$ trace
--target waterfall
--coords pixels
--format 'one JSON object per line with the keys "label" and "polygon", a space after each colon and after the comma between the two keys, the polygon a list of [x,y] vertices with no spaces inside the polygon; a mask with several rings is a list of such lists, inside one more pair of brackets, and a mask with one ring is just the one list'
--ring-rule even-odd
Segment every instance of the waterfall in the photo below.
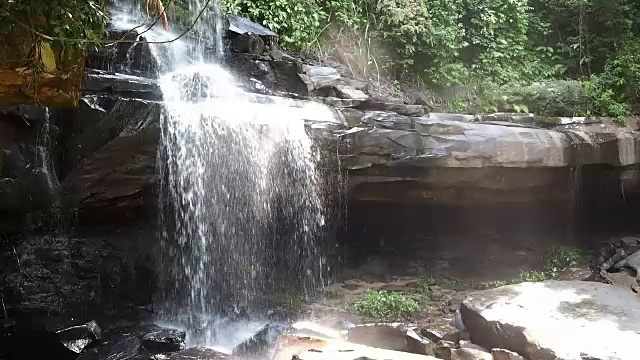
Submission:
{"label": "waterfall", "polygon": [[[219,65],[223,53],[220,8],[216,0],[203,14],[194,28],[195,40],[152,46],[152,51],[160,63],[162,73],[159,81],[165,102],[158,158],[160,184],[159,219],[160,234],[159,271],[162,287],[158,300],[160,320],[185,328],[190,345],[232,347],[247,329],[257,325],[249,320],[244,328],[231,321],[228,315],[243,309],[259,320],[268,308],[270,297],[278,291],[309,297],[322,286],[325,261],[318,250],[325,226],[325,213],[320,192],[318,158],[298,108],[283,105],[283,101],[245,93],[235,86],[234,78]],[[119,27],[137,26],[130,10],[112,17]],[[144,35],[150,40],[168,40],[176,35],[155,28]],[[189,0],[190,10],[194,18],[202,11],[203,1]],[[213,56],[205,56],[214,48]]]}
{"label": "waterfall", "polygon": [[38,159],[40,163],[42,173],[47,183],[47,190],[53,196],[52,212],[51,216],[58,216],[58,197],[60,185],[52,163],[51,161],[50,150],[52,146],[51,129],[51,116],[50,111],[47,107],[43,108],[44,114],[43,122],[39,131],[37,145],[36,147]]}

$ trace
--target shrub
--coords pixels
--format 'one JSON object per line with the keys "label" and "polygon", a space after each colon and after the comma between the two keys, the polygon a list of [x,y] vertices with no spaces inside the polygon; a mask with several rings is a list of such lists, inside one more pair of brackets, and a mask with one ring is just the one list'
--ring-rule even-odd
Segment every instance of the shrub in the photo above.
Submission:
{"label": "shrub", "polygon": [[370,291],[355,300],[352,308],[360,315],[378,319],[390,320],[410,316],[419,310],[419,305],[417,301],[411,297],[396,292],[380,291]]}

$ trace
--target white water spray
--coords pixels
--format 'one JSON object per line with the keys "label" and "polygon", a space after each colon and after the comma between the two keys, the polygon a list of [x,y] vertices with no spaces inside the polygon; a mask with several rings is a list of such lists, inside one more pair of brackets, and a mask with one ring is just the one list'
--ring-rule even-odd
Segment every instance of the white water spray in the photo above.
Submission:
{"label": "white water spray", "polygon": [[[162,290],[160,295],[161,321],[185,328],[189,344],[229,348],[246,338],[260,322],[251,321],[240,327],[227,317],[243,307],[254,313],[267,309],[273,292],[285,292],[308,296],[321,287],[325,262],[318,250],[324,232],[325,216],[320,194],[317,154],[305,130],[304,115],[310,109],[297,106],[292,101],[243,93],[235,84],[233,77],[217,64],[223,54],[220,12],[217,2],[210,11],[206,11],[194,30],[196,40],[191,43],[179,41],[151,47],[160,65],[160,84],[166,104],[162,120],[159,153],[161,250],[159,255]],[[135,26],[135,18],[128,12],[113,17],[118,26],[124,28]],[[176,36],[156,28],[144,35],[151,41],[166,40]],[[190,1],[190,9],[194,17],[202,10],[202,1]],[[316,116],[331,116],[324,107],[310,105]],[[213,47],[215,56],[208,61],[206,54]]]}

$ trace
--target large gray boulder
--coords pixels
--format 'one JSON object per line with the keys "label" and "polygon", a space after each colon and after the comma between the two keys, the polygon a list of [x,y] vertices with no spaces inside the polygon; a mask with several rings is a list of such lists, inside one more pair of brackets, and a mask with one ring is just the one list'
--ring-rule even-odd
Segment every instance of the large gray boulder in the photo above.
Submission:
{"label": "large gray boulder", "polygon": [[471,294],[461,305],[462,320],[474,343],[489,349],[500,348],[514,351],[530,360],[574,360],[587,359],[610,360],[630,360],[639,358],[636,345],[640,342],[640,297],[633,292],[602,283],[575,281],[557,281],[552,280],[536,283],[526,283],[504,286]]}

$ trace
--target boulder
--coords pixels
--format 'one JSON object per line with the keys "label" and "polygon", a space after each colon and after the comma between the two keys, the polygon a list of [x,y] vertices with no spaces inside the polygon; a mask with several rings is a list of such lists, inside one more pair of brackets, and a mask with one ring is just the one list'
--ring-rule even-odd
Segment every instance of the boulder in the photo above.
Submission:
{"label": "boulder", "polygon": [[493,358],[493,360],[525,360],[523,357],[514,352],[508,350],[502,349],[492,349],[491,353]]}
{"label": "boulder", "polygon": [[283,329],[276,324],[267,322],[263,325],[256,333],[238,345],[232,350],[232,354],[243,357],[265,355],[270,346],[278,336],[282,333]]}
{"label": "boulder", "polygon": [[342,359],[346,360],[367,359],[376,360],[391,359],[432,360],[436,359],[435,357],[411,353],[378,348],[352,343],[341,340],[328,339],[317,337],[303,336],[292,334],[284,334],[278,340],[272,360],[282,360],[297,359],[301,360],[330,359]]}
{"label": "boulder", "polygon": [[341,98],[346,99],[360,100],[362,101],[367,99],[368,95],[363,92],[364,91],[359,90],[354,87],[345,85],[337,85],[336,90],[338,94]]}
{"label": "boulder", "polygon": [[[184,349],[184,332],[171,329],[162,328],[156,325],[149,324],[147,325],[135,325],[115,328],[104,334],[104,338],[101,343],[82,353],[77,360],[147,360],[156,350],[163,350],[167,352],[175,351],[179,349]],[[153,344],[149,350],[144,344],[149,345]],[[201,359],[217,359],[214,357],[208,358],[204,357]],[[183,359],[182,356],[177,359]]]}
{"label": "boulder", "polygon": [[85,75],[85,80],[82,90],[85,95],[116,95],[121,97],[160,101],[162,98],[162,94],[156,81],[145,78],[129,75],[120,74],[97,70],[88,70]]}
{"label": "boulder", "polygon": [[265,45],[263,40],[259,36],[252,33],[248,33],[244,34],[240,34],[236,36],[232,39],[231,46],[233,50],[239,52],[244,53],[248,53],[257,55],[261,55],[265,50]]}
{"label": "boulder", "polygon": [[74,326],[57,331],[58,338],[69,349],[77,353],[81,353],[83,349],[93,342],[102,339],[102,331],[95,321],[91,321],[91,322],[81,325]]}
{"label": "boulder", "polygon": [[300,74],[301,79],[307,84],[309,91],[318,90],[323,88],[335,86],[339,84],[341,77],[340,73],[335,69],[331,67],[313,66],[303,65],[303,74]]}
{"label": "boulder", "polygon": [[170,354],[160,354],[151,356],[151,360],[232,360],[236,359],[239,360],[239,358],[226,354],[217,351],[209,348],[201,347],[194,347],[182,351]]}
{"label": "boulder", "polygon": [[410,327],[404,324],[396,323],[390,324],[369,324],[359,325],[349,328],[346,332],[346,340],[352,343],[391,350],[434,356],[434,343],[427,339],[423,338],[419,335]]}
{"label": "boulder", "polygon": [[166,328],[158,328],[142,336],[142,347],[150,353],[156,353],[177,352],[185,349],[185,343],[186,333],[182,330]]}
{"label": "boulder", "polygon": [[468,298],[464,300],[461,307],[462,319],[474,343],[489,349],[499,348],[513,351],[530,360],[563,359],[574,359],[629,360],[637,358],[637,351],[633,345],[640,340],[640,298],[630,291],[600,283],[576,281],[550,281],[504,286],[471,294]]}
{"label": "boulder", "polygon": [[138,75],[152,78],[156,76],[159,67],[158,60],[154,57],[148,44],[144,36],[140,36],[137,30],[125,29],[120,29],[112,26],[107,29],[106,40],[126,40],[111,46],[97,47],[89,51],[85,60],[85,68],[90,69],[101,70],[111,72],[118,72],[133,75]]}

